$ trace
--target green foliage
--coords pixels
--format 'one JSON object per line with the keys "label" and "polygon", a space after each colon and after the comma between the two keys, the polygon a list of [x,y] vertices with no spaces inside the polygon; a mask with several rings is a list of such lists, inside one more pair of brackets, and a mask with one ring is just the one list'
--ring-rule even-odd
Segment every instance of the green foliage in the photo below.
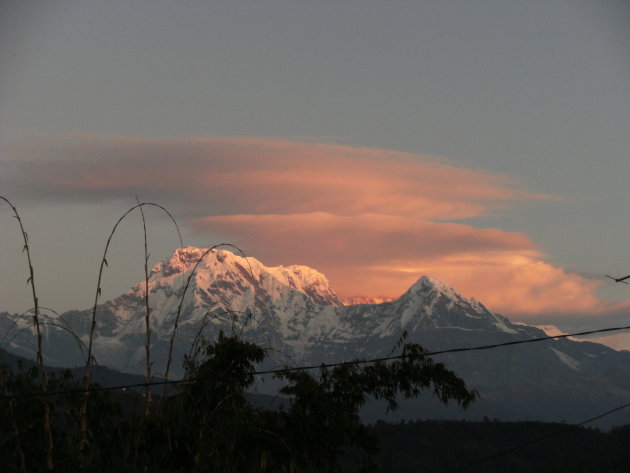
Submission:
{"label": "green foliage", "polygon": [[[54,463],[58,471],[203,472],[272,472],[349,471],[342,461],[349,453],[358,456],[354,464],[361,471],[374,471],[374,455],[377,450],[377,436],[360,422],[359,410],[370,399],[384,400],[390,410],[396,409],[399,397],[412,398],[429,388],[444,403],[453,400],[465,407],[476,397],[455,374],[425,356],[420,345],[402,344],[403,358],[393,362],[362,363],[358,362],[319,369],[318,375],[300,370],[279,372],[276,376],[284,384],[280,392],[290,400],[285,410],[264,409],[253,406],[246,395],[255,382],[255,367],[265,359],[266,352],[256,345],[222,333],[214,343],[202,343],[195,354],[185,361],[187,381],[180,385],[177,392],[146,412],[139,394],[120,395],[116,400],[100,391],[90,393],[88,451],[83,458],[79,453],[79,411],[84,393],[48,396],[53,410]],[[5,369],[0,380],[3,398],[0,408],[9,414],[1,419],[0,453],[5,471],[45,471],[44,434],[41,420],[44,398],[35,369],[13,373]],[[65,375],[50,378],[48,392],[79,390],[76,380]]]}

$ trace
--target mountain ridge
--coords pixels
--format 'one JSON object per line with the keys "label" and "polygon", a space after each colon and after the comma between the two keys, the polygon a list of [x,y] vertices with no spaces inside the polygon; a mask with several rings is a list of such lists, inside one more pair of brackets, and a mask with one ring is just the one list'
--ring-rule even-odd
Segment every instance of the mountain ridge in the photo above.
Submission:
{"label": "mountain ridge", "polygon": [[[451,286],[435,278],[424,275],[397,299],[379,304],[344,305],[322,273],[302,265],[267,267],[253,258],[246,258],[224,250],[208,252],[192,277],[190,272],[207,249],[188,247],[176,251],[152,268],[149,281],[151,308],[153,373],[162,374],[174,323],[186,281],[190,276],[190,285],[184,299],[174,346],[174,376],[181,376],[181,362],[199,335],[212,339],[221,331],[236,333],[270,350],[269,367],[288,365],[331,363],[357,358],[380,358],[391,353],[401,340],[420,344],[430,351],[459,347],[484,345],[543,337],[546,333],[533,326],[515,324],[508,319],[492,312],[476,300],[463,297]],[[562,339],[548,341],[535,347],[520,345],[501,350],[442,356],[441,360],[484,394],[478,406],[520,415],[531,410],[531,402],[550,403],[563,395],[576,397],[575,414],[563,407],[555,410],[535,405],[541,420],[558,420],[582,412],[587,408],[630,399],[630,356],[595,343]],[[126,372],[141,374],[145,368],[145,320],[144,281],[122,295],[98,306],[94,353],[99,363]],[[81,354],[68,334],[50,325],[45,325],[45,354],[47,363],[63,366],[81,365]],[[62,319],[86,344],[91,310],[65,312]],[[31,336],[12,336],[7,349],[17,354],[33,357]],[[22,335],[28,332],[28,320],[0,313],[0,331],[23,330]],[[56,322],[53,316],[42,314],[45,323]],[[443,413],[437,405],[431,410]]]}

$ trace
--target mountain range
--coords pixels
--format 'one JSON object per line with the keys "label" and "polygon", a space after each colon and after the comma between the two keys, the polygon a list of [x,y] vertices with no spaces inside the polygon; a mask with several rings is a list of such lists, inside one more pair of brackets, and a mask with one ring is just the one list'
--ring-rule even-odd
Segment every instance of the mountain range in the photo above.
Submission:
{"label": "mountain range", "polygon": [[[546,333],[536,327],[515,323],[490,311],[476,300],[463,298],[454,288],[434,278],[423,276],[398,299],[377,303],[344,304],[323,274],[307,266],[267,267],[253,258],[245,258],[228,251],[188,247],[178,250],[152,268],[149,279],[152,336],[151,347],[154,375],[163,374],[171,337],[181,302],[180,316],[175,337],[172,376],[182,376],[182,362],[195,340],[215,338],[220,331],[235,333],[268,349],[269,359],[265,367],[338,362],[358,358],[378,358],[394,353],[401,340],[418,343],[430,351],[491,344],[544,337]],[[564,338],[487,350],[438,355],[435,360],[443,362],[480,393],[480,398],[468,412],[440,405],[428,395],[415,402],[404,402],[398,418],[475,418],[486,417],[518,420],[577,421],[630,401],[630,352],[617,351],[600,344]],[[145,306],[143,281],[124,294],[98,306],[94,353],[98,364],[128,373],[143,374],[145,369]],[[84,363],[84,355],[72,332],[86,344],[93,310],[71,310],[61,315],[42,313],[46,364],[73,367]],[[2,312],[0,316],[1,347],[15,354],[33,358],[35,345],[31,317]],[[613,424],[630,423],[630,415],[621,413],[606,422]],[[380,406],[372,404],[364,412],[367,419],[378,418]],[[259,385],[262,391],[273,392],[274,382],[267,380]]]}

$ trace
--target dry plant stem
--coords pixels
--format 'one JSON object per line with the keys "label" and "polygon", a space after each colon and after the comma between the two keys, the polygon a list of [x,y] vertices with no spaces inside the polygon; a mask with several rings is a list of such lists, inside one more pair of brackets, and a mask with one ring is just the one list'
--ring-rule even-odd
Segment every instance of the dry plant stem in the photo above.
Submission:
{"label": "dry plant stem", "polygon": [[[54,310],[43,306],[39,307],[41,314],[41,310],[46,310],[54,313],[63,324],[63,325],[56,322],[47,322],[39,321],[40,326],[52,326],[65,331],[71,335],[77,343],[79,349],[83,355],[86,353],[87,348],[84,343],[72,329],[65,319]],[[13,320],[11,329],[7,331],[0,341],[0,347],[4,346],[6,341],[8,345],[23,332],[36,327],[34,322],[18,330],[14,333],[12,333],[13,329],[19,328],[17,322],[23,316],[34,311],[34,309],[30,308]],[[10,334],[12,336],[8,338]]]}
{"label": "dry plant stem", "polygon": [[[206,311],[202,318],[202,321],[198,330],[194,338],[188,355],[188,359],[192,361],[196,359],[196,355],[194,355],[195,350],[200,339],[201,335],[209,320],[211,320],[217,317],[216,314],[209,318],[210,312],[216,303],[209,309],[211,310]],[[188,376],[188,367],[186,367],[186,372],[184,377],[187,378]]]}
{"label": "dry plant stem", "polygon": [[[82,353],[85,354],[87,349],[84,343],[72,329],[66,326],[53,322],[44,322],[40,321],[40,326],[53,326],[57,328],[65,331],[73,336]],[[19,335],[24,331],[34,328],[34,323],[23,328],[15,333],[12,337],[7,340],[7,344],[11,342]],[[3,342],[6,337],[7,336],[3,337]]]}
{"label": "dry plant stem", "polygon": [[[40,314],[42,309],[53,313],[63,324],[55,322],[46,322],[40,321],[40,326],[52,326],[65,331],[72,336],[77,343],[77,345],[82,354],[85,355],[87,348],[85,344],[62,316],[54,310],[48,307],[40,306]],[[18,336],[22,332],[35,326],[34,323],[17,331],[12,337],[8,339],[7,343],[9,343]],[[18,318],[12,321],[13,328],[17,327],[17,320],[26,314],[31,312],[35,309],[31,308],[19,315]],[[8,331],[0,342],[1,347],[7,339],[8,335],[11,335],[11,331]]]}
{"label": "dry plant stem", "polygon": [[79,337],[70,327],[66,325],[62,325],[58,323],[50,322],[41,322],[41,325],[47,325],[55,327],[66,332],[72,336],[77,344],[82,354],[85,355],[87,348],[84,343]]}
{"label": "dry plant stem", "polygon": [[[85,369],[83,377],[83,381],[85,389],[89,389],[91,382],[91,373],[93,341],[96,324],[96,313],[101,292],[101,284],[104,267],[108,265],[106,257],[112,239],[119,225],[133,210],[147,206],[153,206],[158,208],[165,212],[174,224],[177,230],[179,237],[181,246],[183,246],[181,232],[174,218],[169,211],[162,206],[158,204],[147,202],[142,202],[128,209],[118,220],[114,226],[108,238],[100,265],[98,277],[96,293],[93,307]],[[83,397],[83,401],[80,411],[80,429],[81,433],[80,448],[81,463],[84,467],[86,456],[86,449],[89,443],[87,436],[88,429],[87,422],[87,409],[89,397],[89,391],[86,391]]]}
{"label": "dry plant stem", "polygon": [[78,347],[84,357],[87,351],[87,347],[77,334],[72,328],[65,318],[56,311],[50,308],[41,306],[40,305],[40,309],[43,309],[53,313],[56,317],[63,324],[50,322],[48,323],[41,323],[44,325],[51,325],[63,330],[70,334],[74,339],[77,343]]}
{"label": "dry plant stem", "polygon": [[[149,277],[148,262],[149,256],[148,251],[147,236],[146,221],[142,205],[140,209],[142,219],[144,240],[144,260],[145,282],[145,292],[144,296],[146,312],[145,316],[146,334],[146,342],[145,346],[146,350],[146,377],[145,379],[147,384],[146,389],[146,403],[145,416],[149,415],[152,402],[152,396],[150,384],[152,380],[151,369],[151,359],[150,355],[151,349],[151,328],[150,321],[151,309],[149,303]],[[138,197],[136,196],[139,205],[140,203]]]}
{"label": "dry plant stem", "polygon": [[[22,473],[26,473],[26,466],[25,455],[22,446],[20,430],[15,416],[14,400],[12,398],[8,403],[8,415],[10,419],[12,433],[16,444],[16,448],[20,462],[20,470]],[[6,396],[8,392],[6,388],[6,378],[8,374],[8,366],[0,366],[0,386],[4,387],[3,391]]]}
{"label": "dry plant stem", "polygon": [[[206,312],[203,316],[198,330],[194,338],[189,351],[188,357],[192,360],[193,353],[196,347],[200,341],[202,333],[205,328],[210,321],[218,318],[227,314],[236,314],[237,312],[244,316],[249,314],[246,312],[238,311],[234,311],[228,310],[213,314],[212,317],[207,317],[210,315],[211,311],[218,303],[214,303]],[[241,336],[243,332],[241,328]]]}
{"label": "dry plant stem", "polygon": [[14,403],[12,399],[9,403],[9,414],[11,421],[13,433],[16,443],[16,447],[20,460],[20,472],[27,473],[26,466],[25,455],[22,446],[21,441],[21,437],[17,422],[15,418],[14,407]]}
{"label": "dry plant stem", "polygon": [[[207,254],[211,252],[220,245],[215,245],[204,252],[198,260],[187,278],[178,307],[175,320],[174,326],[169,345],[168,357],[164,377],[164,381],[168,381],[168,377],[172,360],[172,354],[175,335],[178,329],[178,325],[182,307],[184,302],[185,296],[191,280],[195,273],[195,270]],[[162,397],[162,401],[166,400],[167,392],[167,385],[165,382]],[[163,401],[161,405],[165,405]]]}
{"label": "dry plant stem", "polygon": [[[190,273],[186,281],[179,304],[169,345],[168,356],[164,377],[164,385],[162,397],[162,401],[166,400],[168,389],[168,378],[172,361],[173,349],[174,341],[178,328],[179,321],[186,293],[197,268],[207,254],[220,247],[225,246],[233,248],[240,252],[244,256],[245,254],[241,249],[230,243],[222,243],[215,245],[205,251],[199,258]],[[248,261],[252,275],[252,279],[254,280],[253,271]]]}
{"label": "dry plant stem", "polygon": [[0,198],[10,206],[13,212],[13,217],[17,219],[24,243],[23,251],[26,252],[29,269],[29,277],[27,281],[30,285],[32,290],[33,305],[33,316],[37,339],[37,360],[40,367],[39,375],[40,381],[44,396],[44,431],[47,447],[47,469],[52,470],[54,466],[52,458],[53,446],[52,435],[50,421],[50,405],[47,393],[48,382],[43,359],[43,348],[39,317],[39,305],[36,290],[34,274],[28,240],[28,236],[25,230],[20,216],[15,206],[4,196],[0,196]]}
{"label": "dry plant stem", "polygon": [[[195,351],[201,339],[201,336],[204,329],[210,321],[215,319],[230,312],[231,311],[224,311],[220,313],[216,313],[209,317],[211,311],[217,304],[216,302],[203,316],[200,326],[194,338],[189,351],[188,355],[188,359],[193,362],[195,362],[197,358]],[[188,365],[185,372],[184,378],[188,378]]]}
{"label": "dry plant stem", "polygon": [[[27,314],[33,312],[34,308],[29,308],[28,310],[20,314],[11,321],[11,325],[9,329],[5,333],[0,341],[0,347],[5,346],[5,341],[8,339],[9,342],[13,340],[16,336],[25,329],[19,329],[18,324],[18,320],[23,317]],[[11,335],[13,330],[17,330],[19,331],[10,338],[7,338]],[[35,325],[31,325],[29,328],[33,327]]]}

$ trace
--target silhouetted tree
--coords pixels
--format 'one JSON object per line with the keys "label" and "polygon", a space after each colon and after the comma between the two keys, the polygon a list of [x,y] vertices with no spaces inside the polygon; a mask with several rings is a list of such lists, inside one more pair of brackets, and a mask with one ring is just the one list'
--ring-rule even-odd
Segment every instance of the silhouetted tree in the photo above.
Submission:
{"label": "silhouetted tree", "polygon": [[[253,406],[245,394],[254,384],[256,367],[266,358],[265,350],[252,343],[221,333],[215,342],[201,344],[199,355],[186,359],[187,382],[181,384],[178,392],[150,410],[148,416],[141,401],[131,410],[125,404],[131,399],[141,400],[139,393],[116,401],[108,396],[95,396],[89,411],[90,423],[88,454],[79,462],[77,422],[82,398],[77,394],[54,397],[53,410],[54,431],[59,437],[55,443],[55,465],[66,470],[103,471],[200,472],[275,472],[342,471],[340,461],[349,450],[360,456],[360,461],[356,463],[360,471],[372,471],[378,438],[362,424],[358,411],[371,398],[385,401],[390,411],[398,408],[398,398],[413,398],[429,388],[444,404],[452,400],[466,407],[477,396],[454,373],[424,355],[424,350],[416,344],[402,344],[402,358],[392,362],[354,363],[319,369],[316,374],[303,370],[284,371],[275,375],[283,384],[280,393],[288,398],[287,408],[277,410],[265,409]],[[45,457],[41,442],[44,437],[33,431],[43,428],[36,418],[40,411],[33,407],[42,402],[36,369],[14,374],[5,370],[1,379],[3,394],[17,396],[2,401],[2,437],[3,468],[7,471],[44,471]],[[51,377],[50,390],[77,387],[68,375],[61,378]],[[129,412],[120,417],[124,407]]]}

